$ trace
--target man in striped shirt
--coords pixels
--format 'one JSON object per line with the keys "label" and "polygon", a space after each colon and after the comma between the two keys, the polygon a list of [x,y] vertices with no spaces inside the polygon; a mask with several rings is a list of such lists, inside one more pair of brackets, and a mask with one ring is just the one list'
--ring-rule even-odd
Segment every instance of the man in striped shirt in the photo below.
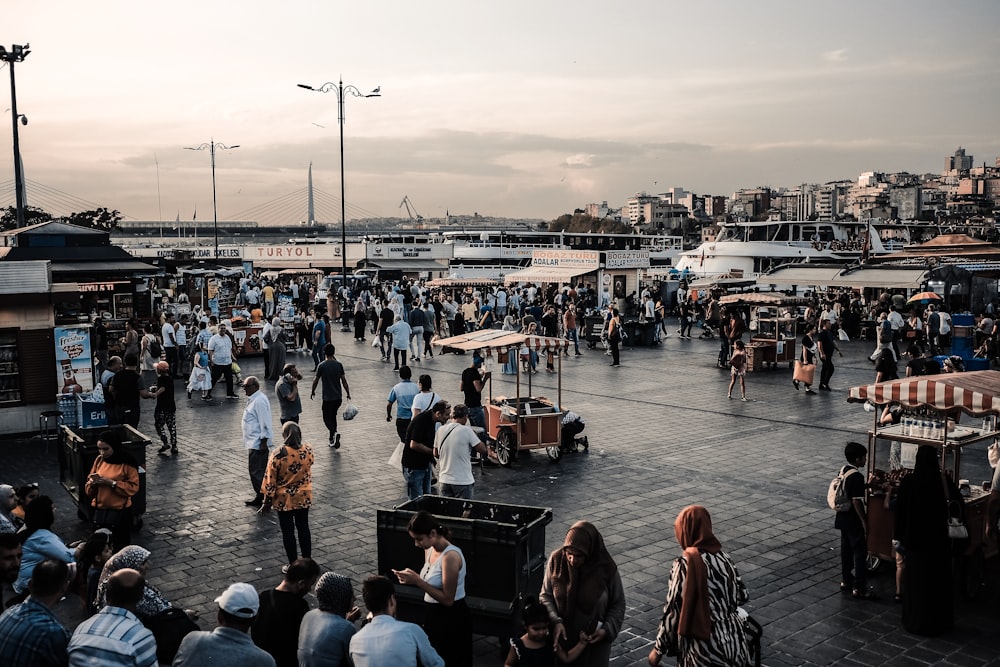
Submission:
{"label": "man in striped shirt", "polygon": [[121,569],[110,576],[107,589],[107,606],[98,613],[81,623],[74,632],[68,646],[69,667],[84,667],[89,665],[143,667],[157,667],[156,641],[151,632],[146,629],[135,614],[136,606],[143,596],[145,582],[143,577],[137,570]]}

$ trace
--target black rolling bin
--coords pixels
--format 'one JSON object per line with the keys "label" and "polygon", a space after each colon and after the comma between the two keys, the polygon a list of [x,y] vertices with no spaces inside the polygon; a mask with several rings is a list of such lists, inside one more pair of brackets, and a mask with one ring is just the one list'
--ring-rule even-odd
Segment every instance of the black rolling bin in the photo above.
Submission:
{"label": "black rolling bin", "polygon": [[124,450],[133,456],[138,464],[139,476],[139,489],[132,499],[134,529],[138,530],[142,525],[142,517],[146,510],[146,448],[152,440],[129,425],[119,425],[89,428],[79,428],[62,425],[60,432],[60,483],[70,494],[77,506],[77,514],[81,520],[91,521],[92,515],[91,498],[86,495],[85,485],[92,466],[98,455],[97,442],[98,436],[105,430],[115,431],[121,438]]}
{"label": "black rolling bin", "polygon": [[410,568],[419,572],[424,564],[424,554],[415,545],[407,530],[410,519],[419,510],[429,511],[451,531],[450,541],[461,549],[466,560],[466,601],[473,617],[474,633],[506,638],[516,631],[515,620],[522,598],[540,592],[548,555],[545,551],[545,528],[552,520],[552,509],[426,495],[391,509],[378,509],[377,514],[378,572],[389,577],[395,584],[398,619],[421,623],[427,606],[418,587],[400,585],[390,571]]}

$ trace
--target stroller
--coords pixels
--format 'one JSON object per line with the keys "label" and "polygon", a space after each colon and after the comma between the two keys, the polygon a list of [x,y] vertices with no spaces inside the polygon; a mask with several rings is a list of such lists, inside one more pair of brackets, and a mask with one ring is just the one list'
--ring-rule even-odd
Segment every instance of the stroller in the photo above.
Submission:
{"label": "stroller", "polygon": [[581,416],[571,411],[567,411],[562,418],[560,449],[564,452],[574,453],[579,452],[581,447],[586,452],[589,448],[589,441],[587,436],[580,435],[585,428],[585,421]]}

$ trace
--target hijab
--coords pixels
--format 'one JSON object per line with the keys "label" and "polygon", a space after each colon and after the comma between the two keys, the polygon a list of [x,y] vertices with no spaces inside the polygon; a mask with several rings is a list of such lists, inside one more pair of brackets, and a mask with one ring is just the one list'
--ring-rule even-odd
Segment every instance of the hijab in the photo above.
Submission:
{"label": "hijab", "polygon": [[945,486],[949,488],[949,495],[953,494],[953,482],[942,475],[939,463],[939,451],[932,446],[921,445],[917,451],[913,473],[904,477],[898,493],[894,535],[906,548],[921,551],[947,549],[948,541],[946,525],[948,510],[945,493]]}
{"label": "hijab", "polygon": [[[606,549],[602,536],[594,525],[586,521],[578,521],[568,530],[563,547],[553,553],[550,574],[557,609],[565,620],[573,619],[576,612],[587,616],[594,611],[602,595],[610,588],[609,584],[617,572],[617,565]],[[567,554],[568,549],[581,553],[585,558],[582,566],[577,568],[571,567]]]}
{"label": "hijab", "polygon": [[346,577],[333,572],[328,572],[321,575],[315,586],[315,593],[321,610],[344,616],[350,611],[354,599],[351,581]]}
{"label": "hijab", "polygon": [[5,484],[0,484],[0,532],[8,532],[12,533],[16,531],[16,524],[14,515],[12,513],[13,507],[5,507],[4,504],[8,502],[8,498],[15,495],[14,489],[11,485]]}
{"label": "hijab", "polygon": [[[104,565],[99,580],[96,601],[96,609],[103,609],[107,604],[106,596],[108,581],[111,575],[122,569],[133,569],[141,572],[143,567],[151,555],[150,551],[140,546],[132,545],[123,548],[112,556]],[[170,603],[160,591],[147,582],[144,587],[143,596],[136,608],[137,613],[140,617],[149,618],[170,607]]]}
{"label": "hijab", "polygon": [[674,527],[677,540],[683,550],[683,555],[687,564],[687,574],[683,589],[678,631],[680,635],[705,640],[711,638],[711,628],[710,601],[708,587],[708,572],[700,552],[718,554],[721,550],[721,544],[713,534],[710,515],[703,506],[693,505],[685,508],[678,514]]}

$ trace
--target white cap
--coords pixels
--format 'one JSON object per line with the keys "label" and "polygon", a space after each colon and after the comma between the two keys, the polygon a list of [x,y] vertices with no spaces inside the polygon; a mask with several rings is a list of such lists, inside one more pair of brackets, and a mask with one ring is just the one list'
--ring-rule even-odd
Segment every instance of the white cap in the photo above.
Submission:
{"label": "white cap", "polygon": [[259,610],[259,596],[254,587],[247,583],[233,583],[215,600],[222,610],[234,616],[245,619],[255,618]]}

